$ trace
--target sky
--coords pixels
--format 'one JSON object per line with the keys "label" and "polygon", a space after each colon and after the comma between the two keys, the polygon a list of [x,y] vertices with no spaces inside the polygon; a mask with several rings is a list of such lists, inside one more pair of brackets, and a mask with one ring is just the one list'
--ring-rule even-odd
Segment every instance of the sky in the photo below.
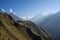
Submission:
{"label": "sky", "polygon": [[60,10],[60,0],[0,0],[0,9],[5,9],[6,12],[9,12],[9,10],[13,9],[13,10],[17,16],[22,17],[20,16],[25,16],[23,18],[26,16],[30,18],[33,17],[38,14],[41,15],[39,14],[43,14],[47,15],[45,14],[55,13]]}

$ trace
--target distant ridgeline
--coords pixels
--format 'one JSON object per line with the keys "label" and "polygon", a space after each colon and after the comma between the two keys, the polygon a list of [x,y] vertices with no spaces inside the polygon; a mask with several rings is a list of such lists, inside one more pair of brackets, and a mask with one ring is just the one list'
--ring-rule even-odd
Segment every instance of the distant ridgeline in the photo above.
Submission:
{"label": "distant ridgeline", "polygon": [[[13,11],[12,12],[10,11],[10,13],[7,13],[4,9],[0,9],[0,13],[7,14],[11,16],[11,17],[15,19],[15,21],[22,21],[22,19],[15,15]],[[9,9],[11,10],[13,9]]]}
{"label": "distant ridgeline", "polygon": [[[11,15],[7,13],[4,12],[0,12],[0,40],[54,40],[54,38],[47,32],[44,29],[40,28],[37,27],[34,23],[31,22],[31,21],[24,21],[19,19],[18,21],[16,21],[17,19],[14,19],[14,17],[16,17],[14,14],[11,14]],[[14,17],[13,16],[14,15]],[[20,21],[19,21],[20,20]]]}

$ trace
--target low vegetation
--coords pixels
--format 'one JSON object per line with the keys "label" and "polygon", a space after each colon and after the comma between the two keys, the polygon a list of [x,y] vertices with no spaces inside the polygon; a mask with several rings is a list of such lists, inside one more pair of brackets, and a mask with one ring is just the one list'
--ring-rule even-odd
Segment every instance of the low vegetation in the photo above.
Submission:
{"label": "low vegetation", "polygon": [[49,33],[45,32],[45,30],[37,28],[37,26],[33,23],[29,21],[23,21],[17,22],[14,20],[15,19],[10,16],[11,15],[0,13],[0,40],[53,40],[53,39],[51,35]]}

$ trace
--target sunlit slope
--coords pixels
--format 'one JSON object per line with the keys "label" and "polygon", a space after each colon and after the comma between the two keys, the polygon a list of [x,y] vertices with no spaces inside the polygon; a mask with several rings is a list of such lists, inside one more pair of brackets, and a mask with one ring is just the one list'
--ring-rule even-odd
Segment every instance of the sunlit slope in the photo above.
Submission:
{"label": "sunlit slope", "polygon": [[17,22],[14,20],[15,19],[10,16],[11,15],[0,13],[0,39],[3,40],[53,40],[52,36],[47,32],[41,28],[39,28],[33,23],[29,21],[21,21]]}
{"label": "sunlit slope", "polygon": [[[13,19],[9,18],[11,16],[9,16],[5,14],[0,14],[0,19],[2,22],[5,28],[16,38],[20,40],[26,40],[24,39],[28,40],[28,38],[25,38],[23,34],[18,30],[14,24],[15,24]],[[16,23],[16,25],[17,25],[17,24]],[[26,35],[27,35],[27,34],[26,33]]]}
{"label": "sunlit slope", "polygon": [[9,31],[2,26],[0,24],[0,40],[15,40],[16,39],[12,34],[11,35]]}

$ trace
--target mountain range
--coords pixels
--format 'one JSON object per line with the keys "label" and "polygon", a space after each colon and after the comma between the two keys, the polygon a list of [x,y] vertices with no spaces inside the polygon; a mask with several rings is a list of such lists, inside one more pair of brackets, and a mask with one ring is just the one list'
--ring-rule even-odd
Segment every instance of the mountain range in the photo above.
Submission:
{"label": "mountain range", "polygon": [[[53,40],[55,39],[51,36],[52,35],[48,33],[50,32],[48,32],[42,28],[40,26],[38,29],[37,25],[36,25],[32,22],[31,21],[27,21],[19,20],[21,21],[17,20],[16,22],[16,19],[14,17],[17,17],[13,14],[11,14],[11,15],[7,13],[1,12],[0,13],[0,40]],[[15,16],[13,16],[13,15],[14,15]],[[19,18],[18,17],[18,19],[19,19]]]}
{"label": "mountain range", "polygon": [[[60,11],[52,15],[48,15],[48,17],[46,17],[41,23],[40,20],[37,19],[37,23],[36,20],[34,23],[39,26],[40,26],[45,29],[50,33],[57,39],[55,40],[60,40],[60,30],[59,32],[60,28]],[[36,19],[36,18],[35,17],[35,19]],[[43,18],[42,17],[42,19],[43,19]]]}

